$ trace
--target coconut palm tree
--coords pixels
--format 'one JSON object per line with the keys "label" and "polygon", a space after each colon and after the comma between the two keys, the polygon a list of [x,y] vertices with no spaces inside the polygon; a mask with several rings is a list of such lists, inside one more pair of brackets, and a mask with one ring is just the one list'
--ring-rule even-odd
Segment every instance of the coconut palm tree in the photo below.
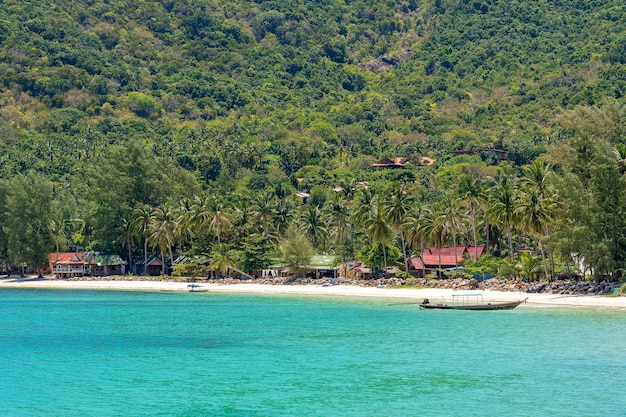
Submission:
{"label": "coconut palm tree", "polygon": [[124,216],[121,220],[121,226],[123,233],[120,237],[121,237],[121,242],[122,246],[127,248],[128,254],[128,264],[130,269],[132,258],[132,248],[134,241],[134,235],[132,221],[132,216]]}
{"label": "coconut palm tree", "polygon": [[384,202],[378,198],[374,198],[373,203],[372,210],[369,211],[369,216],[363,219],[363,225],[365,229],[365,233],[372,242],[382,243],[385,270],[385,274],[387,277],[387,258],[385,244],[391,240],[394,235],[394,232],[387,222],[384,207]]}
{"label": "coconut palm tree", "polygon": [[144,257],[144,275],[147,275],[147,255],[148,243],[150,231],[150,227],[153,209],[151,206],[145,204],[136,208],[133,212],[132,226],[134,233],[141,237],[143,241]]}
{"label": "coconut palm tree", "polygon": [[165,258],[164,254],[167,252],[170,256],[170,260],[173,264],[173,258],[172,247],[174,244],[174,237],[175,221],[174,212],[168,205],[163,208],[155,208],[151,214],[149,226],[149,239],[153,248],[158,247],[161,253],[162,269],[163,276],[165,273]]}
{"label": "coconut palm tree", "polygon": [[[428,232],[427,228],[428,220],[432,215],[428,207],[420,203],[416,203],[411,209],[402,227],[405,232],[408,246],[414,251],[417,249],[421,252],[425,241],[427,240]],[[425,270],[423,270],[423,274],[425,275]]]}
{"label": "coconut palm tree", "polygon": [[496,225],[506,231],[509,249],[509,259],[512,263],[513,254],[512,235],[512,229],[516,226],[517,222],[516,207],[517,209],[517,196],[512,179],[507,175],[501,175],[496,185],[491,190],[488,200],[487,216],[492,224]]}
{"label": "coconut palm tree", "polygon": [[179,204],[174,209],[174,215],[175,219],[174,226],[174,238],[179,244],[179,252],[183,252],[184,246],[188,243],[192,243],[194,238],[193,223],[193,202],[185,198],[179,201]]}
{"label": "coconut palm tree", "polygon": [[[550,234],[550,224],[556,207],[557,193],[551,179],[553,175],[550,165],[536,159],[534,162],[524,168],[524,175],[520,179],[520,184],[525,202],[525,208],[520,208],[519,214],[527,219],[522,220],[525,224],[526,230],[536,234],[538,233],[543,236]],[[538,214],[540,216],[544,215],[548,217],[543,225],[541,231],[535,227],[529,227],[529,219]],[[544,261],[544,273],[554,275],[554,266],[551,249],[547,245],[547,251],[550,255],[551,265],[550,271],[546,268],[545,259],[546,253],[540,242],[540,248],[542,251],[542,258]],[[542,207],[532,208],[527,206],[534,201],[540,202]],[[533,215],[533,211],[538,212]]]}
{"label": "coconut palm tree", "polygon": [[54,219],[49,221],[48,227],[49,231],[53,238],[55,242],[56,250],[56,260],[59,261],[59,244],[61,237],[64,237],[66,233],[67,221],[58,219]]}
{"label": "coconut palm tree", "polygon": [[[520,272],[521,275],[531,281],[541,272],[541,265],[538,261],[538,258],[529,253],[525,252],[521,254],[519,262],[514,266],[516,270]],[[545,261],[544,266],[545,268]]]}
{"label": "coconut palm tree", "polygon": [[360,188],[357,192],[353,203],[352,218],[353,222],[356,227],[362,227],[365,221],[372,216],[373,207],[375,199],[373,191],[367,188]]}
{"label": "coconut palm tree", "polygon": [[326,222],[321,210],[317,206],[309,205],[304,208],[298,219],[298,230],[302,232],[309,237],[315,248],[321,245],[323,247],[325,244],[326,239],[328,235],[328,231],[326,226]]}
{"label": "coconut palm tree", "polygon": [[268,238],[268,224],[275,212],[275,197],[273,193],[269,191],[261,191],[255,195],[252,199],[251,212],[254,217],[261,222],[263,230],[263,236]]}
{"label": "coconut palm tree", "polygon": [[414,200],[397,182],[392,185],[390,192],[384,202],[383,207],[388,224],[398,233],[401,241],[402,251],[405,269],[405,273],[409,271],[408,260],[404,233],[402,227],[408,216],[410,208],[414,204]]}
{"label": "coconut palm tree", "polygon": [[555,205],[550,199],[541,198],[539,191],[535,188],[529,188],[520,193],[519,205],[516,210],[516,214],[519,216],[520,222],[525,231],[535,238],[538,243],[543,263],[544,272],[547,276],[548,272],[545,253],[542,242],[549,224],[552,221]]}
{"label": "coconut palm tree", "polygon": [[[484,187],[470,175],[464,175],[459,182],[458,189],[461,200],[460,199],[461,206],[465,208],[466,212],[470,217],[472,225],[472,230],[475,252],[475,259],[478,259],[478,253],[477,226],[479,214],[484,211],[485,207]],[[486,247],[489,246],[487,241]]]}
{"label": "coconut palm tree", "polygon": [[449,236],[451,236],[454,250],[455,262],[455,266],[457,266],[457,233],[463,229],[465,224],[465,214],[461,208],[460,199],[454,199],[446,198],[441,203],[437,219],[435,219],[435,223],[439,225],[442,229],[443,234],[442,238],[442,242]]}
{"label": "coconut palm tree", "polygon": [[291,200],[285,199],[280,199],[276,201],[275,210],[274,216],[276,233],[280,235],[284,234],[289,226],[289,225],[294,213],[294,206]]}
{"label": "coconut palm tree", "polygon": [[444,210],[442,202],[437,202],[430,207],[429,210],[425,211],[422,220],[422,228],[426,242],[431,245],[435,246],[438,252],[438,264],[440,270],[442,266],[441,257],[441,249],[445,241],[446,233],[445,216],[442,214]]}
{"label": "coconut palm tree", "polygon": [[224,243],[218,243],[212,252],[210,258],[210,266],[213,270],[217,270],[223,273],[227,273],[227,276],[230,277],[230,271],[235,269],[237,265],[237,260],[234,251],[230,249],[228,245]]}
{"label": "coconut palm tree", "polygon": [[228,216],[228,210],[224,207],[223,203],[213,199],[210,209],[210,221],[208,225],[208,231],[213,232],[217,236],[218,246],[221,242],[221,237],[222,233],[228,229],[232,224]]}
{"label": "coconut palm tree", "polygon": [[324,207],[323,212],[328,221],[329,226],[331,226],[334,234],[337,238],[338,245],[343,245],[345,238],[345,231],[348,226],[349,216],[350,212],[346,200],[339,194],[335,193],[326,203]]}

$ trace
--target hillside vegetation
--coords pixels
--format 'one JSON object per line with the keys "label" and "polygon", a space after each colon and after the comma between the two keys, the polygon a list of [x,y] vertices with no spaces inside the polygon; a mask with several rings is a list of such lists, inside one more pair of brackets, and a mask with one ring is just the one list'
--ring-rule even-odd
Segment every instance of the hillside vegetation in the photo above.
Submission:
{"label": "hillside vegetation", "polygon": [[[624,209],[623,160],[626,142],[623,97],[626,86],[626,7],[620,1],[422,0],[391,2],[368,0],[292,0],[228,2],[224,0],[106,1],[3,1],[0,10],[0,145],[2,257],[7,264],[37,266],[54,246],[112,251],[134,260],[149,250],[162,257],[181,253],[226,258],[246,271],[258,267],[278,253],[290,226],[307,233],[316,251],[361,258],[374,266],[388,262],[387,244],[399,263],[423,246],[480,241],[515,267],[515,245],[534,248],[546,274],[570,273],[569,253],[581,253],[593,273],[621,277],[626,251],[621,214]],[[524,203],[540,197],[549,213],[537,221],[522,220]],[[391,215],[394,190],[416,200],[404,214]],[[399,156],[410,162],[404,169],[371,170],[371,163]],[[512,195],[510,215],[494,214],[497,188]],[[551,179],[549,196],[543,186],[528,186],[533,165]],[[475,208],[468,208],[467,181],[485,188]],[[457,207],[439,231],[424,219],[445,213],[445,207]],[[310,204],[303,206],[295,191],[308,191]],[[410,234],[404,225],[412,217],[421,225]],[[424,155],[435,160],[433,166],[421,166]],[[488,149],[505,150],[507,162]],[[454,151],[482,149],[471,155],[458,155]],[[143,224],[139,219],[141,210],[151,212]],[[391,230],[370,230],[384,222]],[[382,249],[382,261],[373,255]]]}

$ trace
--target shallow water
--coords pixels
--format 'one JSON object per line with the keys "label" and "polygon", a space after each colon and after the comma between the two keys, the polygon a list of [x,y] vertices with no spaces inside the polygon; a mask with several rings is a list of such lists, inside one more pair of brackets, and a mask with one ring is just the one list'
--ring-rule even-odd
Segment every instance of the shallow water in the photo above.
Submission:
{"label": "shallow water", "polygon": [[134,292],[42,290],[0,290],[0,414],[14,416],[156,415],[201,416],[472,416],[495,415],[518,416],[626,416],[626,400],[621,392],[626,376],[626,311],[523,306],[511,311],[488,312],[420,310],[414,305],[389,307],[386,300],[317,297]]}

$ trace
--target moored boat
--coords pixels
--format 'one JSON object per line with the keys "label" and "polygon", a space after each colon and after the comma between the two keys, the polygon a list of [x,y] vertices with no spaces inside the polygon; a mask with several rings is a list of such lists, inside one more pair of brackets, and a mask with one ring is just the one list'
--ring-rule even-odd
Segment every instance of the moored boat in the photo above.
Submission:
{"label": "moored boat", "polygon": [[439,309],[462,310],[506,310],[515,308],[528,299],[528,297],[522,300],[510,301],[498,301],[484,302],[481,294],[461,294],[452,296],[452,302],[446,304],[445,300],[441,303],[430,303],[430,299],[424,299],[420,305],[420,308],[427,309]]}
{"label": "moored boat", "polygon": [[207,292],[208,290],[208,289],[200,285],[196,284],[188,284],[187,287],[189,292]]}

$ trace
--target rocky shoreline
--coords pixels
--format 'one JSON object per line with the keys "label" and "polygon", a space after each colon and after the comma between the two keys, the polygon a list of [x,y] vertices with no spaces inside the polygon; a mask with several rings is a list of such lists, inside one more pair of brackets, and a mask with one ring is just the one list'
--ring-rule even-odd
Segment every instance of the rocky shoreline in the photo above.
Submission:
{"label": "rocky shoreline", "polygon": [[268,285],[297,285],[324,286],[335,285],[369,287],[424,288],[437,288],[461,291],[466,290],[484,290],[508,292],[537,293],[571,295],[604,295],[614,293],[620,284],[608,282],[558,280],[550,282],[536,282],[528,283],[514,280],[492,279],[482,281],[459,278],[455,279],[439,280],[419,278],[411,278],[407,279],[395,278],[372,280],[359,280],[342,278],[334,279],[325,278],[321,279],[285,277],[262,278],[253,280],[245,280],[229,278],[217,278],[213,279],[133,276],[107,276],[105,277],[87,277],[71,278],[67,280],[120,281],[166,281],[189,282],[202,282],[222,285],[253,284]]}

